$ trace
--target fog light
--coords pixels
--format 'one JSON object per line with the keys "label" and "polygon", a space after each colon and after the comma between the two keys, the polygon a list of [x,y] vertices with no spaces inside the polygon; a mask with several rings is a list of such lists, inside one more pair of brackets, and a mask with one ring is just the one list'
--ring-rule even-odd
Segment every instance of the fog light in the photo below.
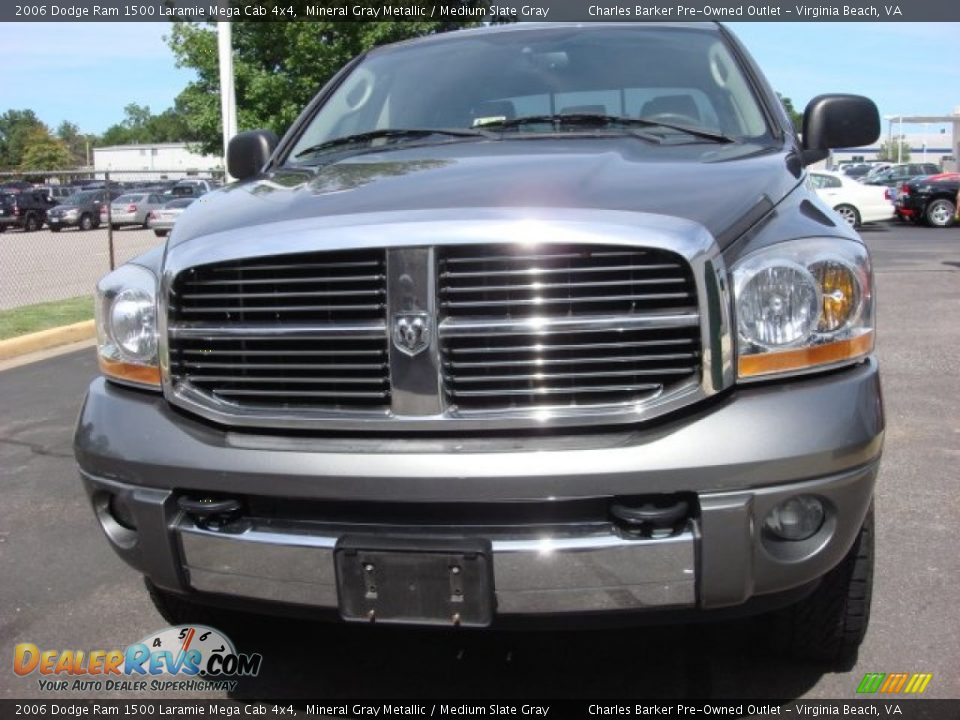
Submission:
{"label": "fog light", "polygon": [[122,527],[131,530],[137,530],[136,523],[129,505],[121,498],[117,495],[111,495],[109,500],[108,507],[109,513],[118,524]]}
{"label": "fog light", "polygon": [[817,498],[807,495],[799,495],[789,498],[772,509],[764,521],[765,528],[776,537],[786,540],[797,541],[804,540],[814,535],[822,526],[824,518],[824,509],[822,503]]}

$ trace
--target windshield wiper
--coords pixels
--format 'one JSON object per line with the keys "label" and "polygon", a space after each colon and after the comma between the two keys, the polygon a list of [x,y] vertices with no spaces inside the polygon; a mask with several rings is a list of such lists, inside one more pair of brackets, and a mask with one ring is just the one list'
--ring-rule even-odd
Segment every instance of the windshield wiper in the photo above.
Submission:
{"label": "windshield wiper", "polygon": [[[497,128],[504,129],[536,124],[549,124],[556,128],[567,126],[635,127],[654,128],[659,127],[685,133],[697,137],[723,143],[734,142],[732,138],[707,130],[666,123],[650,118],[635,118],[631,117],[589,113],[575,113],[562,114],[532,115],[483,123],[483,128]],[[632,133],[638,136],[658,142],[662,141],[662,136],[645,133]]]}
{"label": "windshield wiper", "polygon": [[495,139],[495,135],[481,129],[439,129],[423,128],[397,129],[385,128],[376,130],[344,136],[313,145],[297,153],[294,157],[298,158],[308,155],[321,153],[331,149],[347,146],[368,144],[377,139],[406,140],[414,140],[436,135],[467,138],[480,137]]}

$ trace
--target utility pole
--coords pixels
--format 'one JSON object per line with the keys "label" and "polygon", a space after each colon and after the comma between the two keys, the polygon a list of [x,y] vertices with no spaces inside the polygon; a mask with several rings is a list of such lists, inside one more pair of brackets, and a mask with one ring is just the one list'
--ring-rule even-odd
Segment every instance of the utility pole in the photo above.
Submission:
{"label": "utility pole", "polygon": [[229,141],[237,132],[236,99],[234,85],[234,77],[232,47],[232,23],[228,21],[217,21],[218,39],[218,50],[223,140],[223,150],[225,181],[232,180],[226,170],[227,166],[226,158]]}

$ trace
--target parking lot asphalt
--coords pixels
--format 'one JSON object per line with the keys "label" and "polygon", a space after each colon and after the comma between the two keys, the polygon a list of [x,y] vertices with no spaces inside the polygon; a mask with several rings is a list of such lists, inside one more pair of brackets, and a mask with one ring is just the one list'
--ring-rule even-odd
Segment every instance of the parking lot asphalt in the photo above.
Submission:
{"label": "parking lot asphalt", "polygon": [[[960,322],[960,228],[936,230],[892,224],[863,232],[874,253],[879,302],[878,341],[888,423],[885,451],[877,491],[877,567],[870,629],[855,666],[843,670],[789,662],[760,647],[765,639],[748,622],[609,630],[480,634],[357,628],[272,619],[250,622],[236,641],[241,651],[264,653],[260,676],[242,681],[232,697],[375,698],[379,697],[514,698],[554,697],[685,698],[852,698],[865,672],[933,672],[925,697],[960,698],[960,554],[956,550],[957,468],[960,457]],[[95,523],[75,471],[71,447],[72,426],[87,382],[98,372],[91,349],[0,372],[0,657],[0,698],[56,697],[39,692],[36,675],[20,679],[9,669],[15,643],[32,641],[42,648],[107,649],[125,646],[164,626],[146,596],[138,576],[113,554]],[[128,697],[129,693],[95,693],[99,696]]]}
{"label": "parking lot asphalt", "polygon": [[[47,229],[32,232],[10,229],[0,234],[0,310],[30,304],[90,295],[98,279],[109,271],[109,246],[107,230],[102,224],[98,229],[89,231],[67,228],[55,233]],[[152,231],[135,226],[121,228],[113,232],[115,265],[119,265],[162,242]]]}

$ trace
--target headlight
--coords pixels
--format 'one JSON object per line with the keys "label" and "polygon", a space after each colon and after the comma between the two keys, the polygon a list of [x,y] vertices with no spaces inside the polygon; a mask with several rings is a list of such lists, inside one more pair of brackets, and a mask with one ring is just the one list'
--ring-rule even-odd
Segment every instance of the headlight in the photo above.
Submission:
{"label": "headlight", "polygon": [[738,262],[732,269],[736,308],[738,359],[738,375],[741,379],[784,373],[795,373],[842,364],[862,357],[871,352],[874,343],[872,277],[868,253],[861,244],[849,240],[823,238],[789,241],[761,249]]}
{"label": "headlight", "polygon": [[97,286],[95,314],[98,340],[98,359],[101,370],[108,378],[139,386],[160,387],[160,375],[157,344],[156,307],[156,278],[151,272],[137,265],[125,265],[103,278]]}

